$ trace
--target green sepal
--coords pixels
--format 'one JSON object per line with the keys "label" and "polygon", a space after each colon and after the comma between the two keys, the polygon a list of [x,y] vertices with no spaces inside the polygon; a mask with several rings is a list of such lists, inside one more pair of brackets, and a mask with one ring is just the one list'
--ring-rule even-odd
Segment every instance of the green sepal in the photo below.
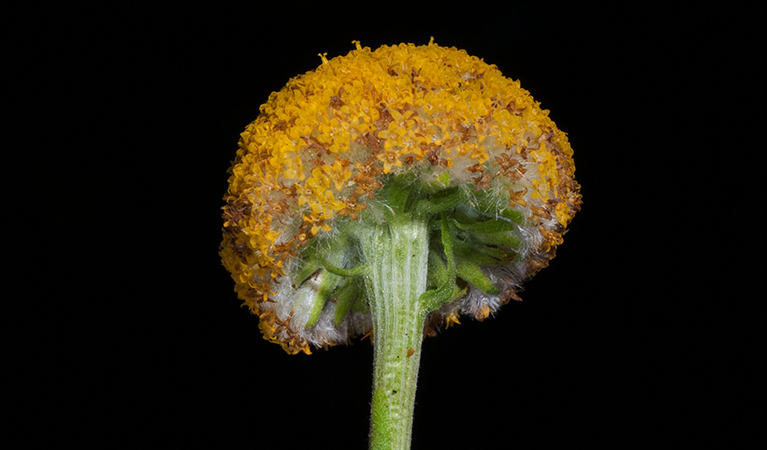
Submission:
{"label": "green sepal", "polygon": [[436,289],[430,290],[423,293],[419,296],[418,303],[428,312],[433,311],[450,301],[453,297],[454,291],[457,287],[455,283],[455,278],[452,283],[448,282]]}
{"label": "green sepal", "polygon": [[479,243],[469,243],[460,239],[455,239],[453,243],[455,248],[455,254],[458,259],[466,259],[477,265],[498,265],[507,259],[509,255],[504,249],[492,247],[488,247]]}
{"label": "green sepal", "polygon": [[427,194],[435,193],[443,190],[449,186],[450,182],[450,176],[448,172],[443,172],[434,179],[430,181],[423,182],[421,186],[422,186],[423,192]]}
{"label": "green sepal", "polygon": [[429,265],[427,277],[427,285],[435,288],[440,286],[449,280],[449,277],[446,264],[442,258],[438,255],[436,251],[432,250],[429,253],[428,263]]}
{"label": "green sepal", "polygon": [[364,275],[368,269],[368,265],[362,265],[349,269],[345,269],[338,267],[331,263],[318,254],[315,258],[320,265],[329,272],[336,275],[346,277],[353,277],[357,276]]}
{"label": "green sepal", "polygon": [[430,252],[429,259],[429,269],[435,269],[434,281],[441,282],[440,287],[424,292],[419,298],[419,302],[426,311],[432,311],[437,309],[455,297],[457,286],[455,281],[456,273],[456,264],[453,252],[453,242],[446,217],[442,213],[441,224],[441,239],[446,259],[446,264],[442,262],[441,258],[433,252]]}
{"label": "green sepal", "polygon": [[325,304],[341,279],[341,276],[332,273],[328,271],[323,278],[318,288],[314,304],[310,315],[305,326],[306,328],[310,328],[316,324],[323,309]]}
{"label": "green sepal", "polygon": [[499,208],[499,196],[502,203],[509,204],[510,196],[507,190],[502,189],[497,192],[493,190],[486,190],[475,192],[472,199],[478,210],[486,214],[490,215],[503,217],[519,225],[527,226],[531,225],[523,213],[510,207]]}
{"label": "green sepal", "polygon": [[455,261],[453,249],[453,241],[445,214],[441,214],[441,242],[442,242],[447,263],[448,278],[453,279],[455,275],[456,271]]}
{"label": "green sepal", "polygon": [[452,293],[450,297],[444,303],[444,304],[448,304],[456,300],[465,296],[467,292],[467,288],[461,288],[456,285],[455,285]]}
{"label": "green sepal", "polygon": [[489,220],[467,223],[462,223],[456,220],[451,220],[451,224],[460,230],[472,233],[492,233],[513,231],[517,229],[517,225],[508,221],[499,219],[489,219]]}
{"label": "green sepal", "polygon": [[522,240],[516,234],[509,232],[499,232],[497,233],[475,233],[471,234],[472,237],[486,244],[513,249],[519,249]]}
{"label": "green sepal", "polygon": [[335,325],[338,326],[343,321],[355,302],[360,296],[362,290],[359,285],[358,280],[354,278],[349,278],[343,282],[339,288],[335,290],[331,296],[331,298],[335,298],[336,302],[336,307],[334,319]]}
{"label": "green sepal", "polygon": [[418,214],[435,214],[443,212],[453,208],[465,200],[466,196],[463,190],[458,187],[450,187],[437,192],[423,199],[418,200],[415,204],[415,212]]}
{"label": "green sepal", "polygon": [[458,261],[456,268],[457,276],[479,289],[490,295],[496,295],[500,293],[499,289],[495,287],[488,277],[483,273],[479,266],[464,259]]}
{"label": "green sepal", "polygon": [[381,206],[378,210],[382,211],[387,220],[398,220],[400,215],[405,213],[413,200],[413,197],[418,194],[419,187],[414,176],[410,174],[403,174],[388,178],[381,189],[376,196],[376,204]]}
{"label": "green sepal", "polygon": [[499,215],[519,225],[531,226],[533,224],[528,221],[524,214],[516,210],[508,208],[504,208],[498,212]]}
{"label": "green sepal", "polygon": [[297,274],[294,280],[295,284],[295,287],[302,285],[305,281],[318,271],[322,269],[322,266],[310,261],[305,263],[301,270]]}
{"label": "green sepal", "polygon": [[352,303],[351,312],[357,313],[368,314],[370,313],[370,307],[369,302],[367,298],[364,294],[364,290],[361,290],[361,292],[359,300]]}

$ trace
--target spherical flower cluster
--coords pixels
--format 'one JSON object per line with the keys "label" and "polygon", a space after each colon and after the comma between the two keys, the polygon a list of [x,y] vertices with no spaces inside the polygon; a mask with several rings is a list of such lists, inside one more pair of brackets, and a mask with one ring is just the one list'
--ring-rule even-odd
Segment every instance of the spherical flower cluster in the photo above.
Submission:
{"label": "spherical flower cluster", "polygon": [[[347,342],[352,336],[369,334],[372,327],[363,287],[347,271],[361,260],[359,252],[342,230],[361,221],[374,220],[386,206],[381,196],[389,183],[443,200],[454,238],[459,284],[454,300],[428,315],[427,332],[458,322],[460,313],[483,319],[510,299],[515,299],[522,283],[547,264],[580,203],[579,186],[575,181],[571,147],[566,136],[518,82],[504,77],[497,68],[463,51],[434,44],[382,46],[374,51],[355,42],[356,48],[345,56],[323,60],[318,69],[294,78],[260,107],[260,115],[241,135],[224,206],[224,238],[220,252],[224,264],[235,280],[238,297],[259,317],[262,334],[291,353]],[[428,262],[437,279],[445,259],[438,254]]]}

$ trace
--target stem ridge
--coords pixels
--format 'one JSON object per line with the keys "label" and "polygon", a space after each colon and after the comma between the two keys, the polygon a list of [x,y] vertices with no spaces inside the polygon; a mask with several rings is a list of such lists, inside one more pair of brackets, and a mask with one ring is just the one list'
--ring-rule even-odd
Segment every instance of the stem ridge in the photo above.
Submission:
{"label": "stem ridge", "polygon": [[374,335],[374,361],[373,399],[371,419],[370,448],[403,450],[410,448],[414,404],[426,309],[419,299],[426,290],[428,266],[428,228],[426,219],[410,218],[413,220],[400,220],[376,224],[367,231],[364,239],[360,239],[368,270],[365,280],[373,319]]}

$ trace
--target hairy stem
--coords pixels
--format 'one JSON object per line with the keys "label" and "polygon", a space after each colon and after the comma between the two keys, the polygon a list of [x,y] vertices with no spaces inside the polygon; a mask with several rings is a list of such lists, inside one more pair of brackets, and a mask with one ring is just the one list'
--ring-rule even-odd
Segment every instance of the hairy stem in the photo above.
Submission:
{"label": "hairy stem", "polygon": [[418,300],[426,290],[428,259],[428,231],[426,222],[405,214],[387,222],[378,223],[368,228],[360,240],[368,268],[365,278],[373,320],[375,342],[373,396],[371,418],[370,449],[410,449],[415,395],[426,309]]}

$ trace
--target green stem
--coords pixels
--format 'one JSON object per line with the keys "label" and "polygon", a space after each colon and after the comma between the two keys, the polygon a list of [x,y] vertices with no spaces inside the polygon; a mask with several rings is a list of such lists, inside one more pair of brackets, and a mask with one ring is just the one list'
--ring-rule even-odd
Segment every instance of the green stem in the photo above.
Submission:
{"label": "green stem", "polygon": [[367,228],[359,237],[368,270],[364,276],[373,319],[375,351],[374,358],[373,398],[371,416],[370,449],[402,450],[410,448],[414,404],[425,317],[427,313],[426,306],[419,303],[419,299],[426,290],[428,263],[428,229],[426,220],[403,214],[393,218],[386,223],[379,223]]}

